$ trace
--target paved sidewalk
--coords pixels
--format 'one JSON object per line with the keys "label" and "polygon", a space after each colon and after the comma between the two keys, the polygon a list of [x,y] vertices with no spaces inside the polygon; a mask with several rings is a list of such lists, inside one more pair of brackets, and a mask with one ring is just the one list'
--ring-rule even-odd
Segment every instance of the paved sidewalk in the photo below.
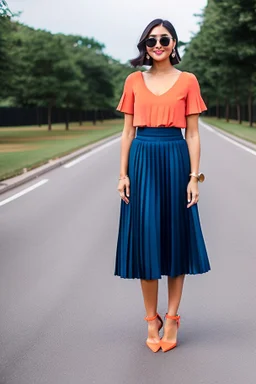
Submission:
{"label": "paved sidewalk", "polygon": [[85,147],[60,158],[54,160],[50,160],[45,164],[32,170],[6,180],[0,181],[0,195],[10,190],[42,175],[78,157],[120,136],[121,136],[121,132],[116,134],[96,142]]}

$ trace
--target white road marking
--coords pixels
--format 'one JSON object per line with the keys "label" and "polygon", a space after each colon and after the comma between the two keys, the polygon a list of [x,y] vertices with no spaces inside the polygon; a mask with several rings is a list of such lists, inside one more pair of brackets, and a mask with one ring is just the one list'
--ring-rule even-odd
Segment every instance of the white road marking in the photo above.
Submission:
{"label": "white road marking", "polygon": [[16,194],[2,201],[0,201],[0,206],[2,206],[24,195],[39,187],[43,185],[49,181],[49,179],[44,179],[39,182],[31,186]]}
{"label": "white road marking", "polygon": [[250,148],[249,148],[242,144],[224,135],[210,127],[204,123],[200,122],[200,126],[201,125],[205,128],[211,132],[212,132],[225,140],[246,151],[256,156],[256,151]]}
{"label": "white road marking", "polygon": [[102,145],[97,148],[96,148],[72,161],[68,163],[63,166],[65,168],[69,168],[73,166],[87,158],[102,150],[103,150],[108,147],[120,141],[121,137],[116,138],[118,139],[111,140],[111,141],[106,143]]}

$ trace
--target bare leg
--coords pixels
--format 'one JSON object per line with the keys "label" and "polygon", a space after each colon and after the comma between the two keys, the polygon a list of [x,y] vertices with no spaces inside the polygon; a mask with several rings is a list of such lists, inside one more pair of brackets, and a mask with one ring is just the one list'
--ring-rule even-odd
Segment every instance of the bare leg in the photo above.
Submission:
{"label": "bare leg", "polygon": [[[181,275],[174,278],[168,277],[168,315],[172,316],[176,316],[178,312],[178,310],[181,299],[185,275]],[[175,342],[177,338],[177,329],[176,320],[166,319],[164,330],[163,342],[164,341],[171,342]]]}
{"label": "bare leg", "polygon": [[[158,287],[158,280],[141,280],[141,285],[143,296],[146,313],[147,316],[150,317],[155,316],[157,312]],[[160,339],[158,330],[160,326],[161,323],[158,318],[154,320],[149,322],[148,323],[148,337],[147,341],[153,343],[158,343]]]}

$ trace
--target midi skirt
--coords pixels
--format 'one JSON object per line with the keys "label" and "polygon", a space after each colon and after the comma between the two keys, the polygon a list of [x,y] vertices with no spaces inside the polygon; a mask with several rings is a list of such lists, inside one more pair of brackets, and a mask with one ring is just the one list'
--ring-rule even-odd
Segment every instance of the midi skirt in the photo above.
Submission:
{"label": "midi skirt", "polygon": [[137,134],[131,144],[128,162],[128,173],[130,181],[130,188],[129,205],[121,199],[118,237],[116,250],[115,275],[129,279],[137,278],[150,280],[159,279],[164,275],[172,277],[185,274],[201,274],[210,270],[210,265],[201,227],[197,204],[187,208],[187,187],[190,177],[190,158],[187,143],[183,136],[180,128],[168,127],[160,128],[146,127],[137,129]]}

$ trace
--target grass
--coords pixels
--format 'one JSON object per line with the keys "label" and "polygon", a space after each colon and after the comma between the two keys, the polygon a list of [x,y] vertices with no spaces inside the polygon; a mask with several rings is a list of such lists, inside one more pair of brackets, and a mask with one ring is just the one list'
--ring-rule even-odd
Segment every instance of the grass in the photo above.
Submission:
{"label": "grass", "polygon": [[72,152],[85,146],[122,131],[123,127],[123,120],[109,120],[102,123],[98,123],[94,126],[90,123],[86,123],[82,126],[78,126],[77,123],[70,124],[70,130],[66,132],[63,124],[53,125],[52,131],[47,131],[47,126],[35,127],[16,127],[0,128],[0,181],[23,173],[23,168],[32,169],[46,163],[51,159],[55,159]]}
{"label": "grass", "polygon": [[252,127],[250,127],[248,122],[244,122],[240,124],[235,121],[230,120],[230,122],[226,122],[224,119],[220,119],[208,117],[203,117],[202,119],[205,123],[209,123],[211,125],[215,126],[220,129],[225,131],[238,137],[256,144],[256,129],[255,125]]}

